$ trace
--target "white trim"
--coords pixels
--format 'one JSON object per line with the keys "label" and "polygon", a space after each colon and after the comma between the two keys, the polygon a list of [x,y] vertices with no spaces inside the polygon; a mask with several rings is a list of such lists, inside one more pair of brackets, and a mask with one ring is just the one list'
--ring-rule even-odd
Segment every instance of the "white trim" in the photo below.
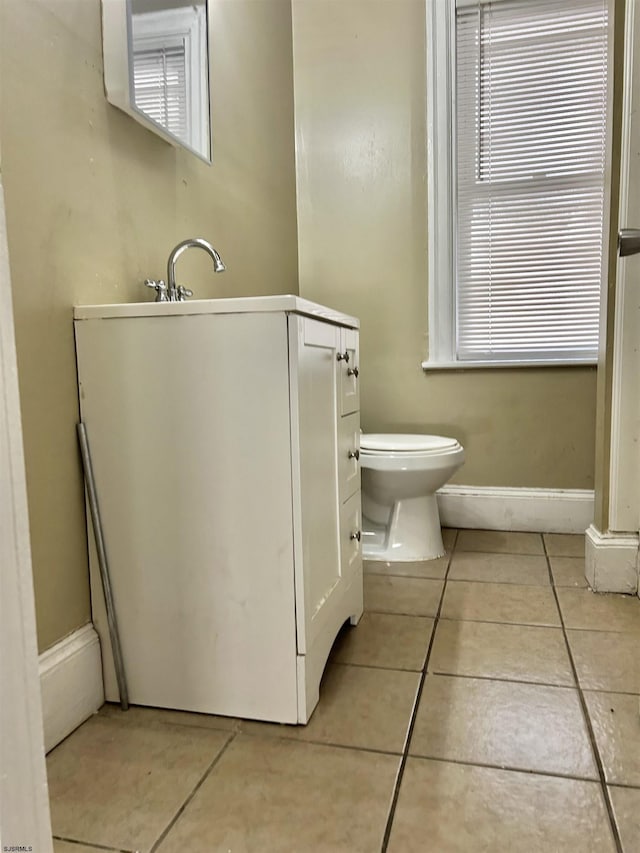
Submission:
{"label": "white trim", "polygon": [[534,360],[522,361],[518,360],[504,361],[489,360],[485,361],[443,361],[439,362],[423,361],[421,365],[424,371],[457,370],[488,368],[510,368],[545,367],[596,367],[598,363],[597,359],[592,359],[560,361],[556,360]]}
{"label": "white trim", "polygon": [[92,624],[88,624],[57,643],[50,649],[40,655],[39,666],[42,697],[45,749],[49,751],[100,708],[104,701],[104,692],[99,637]]}
{"label": "white trim", "polygon": [[454,162],[453,154],[455,94],[453,82],[453,58],[455,54],[455,8],[453,3],[436,0],[427,0],[426,20],[427,92],[427,184],[428,290],[428,365],[454,361],[454,296],[452,284],[454,280],[453,199],[454,180],[453,176]]}
{"label": "white trim", "polygon": [[[638,441],[640,437],[640,396],[638,392],[638,364],[640,348],[640,261],[636,255],[625,259],[618,257],[616,279],[612,363],[611,441],[608,527],[614,530],[638,530],[640,509],[640,480],[637,453]],[[639,65],[634,60],[634,25],[636,0],[626,4],[624,60],[623,118],[622,127],[619,211],[620,227],[637,227],[640,223],[629,221],[630,200],[634,212],[635,179],[638,171],[634,164],[637,154],[638,143],[631,137],[640,135],[640,123],[632,111],[634,96],[633,86],[634,68]]]}
{"label": "white trim", "polygon": [[3,194],[0,183],[0,473],[0,646],[0,847],[23,845],[41,853],[52,853],[51,831],[46,772],[44,757],[40,689],[38,677],[35,615],[27,503],[11,289]]}
{"label": "white trim", "polygon": [[607,532],[603,534],[592,525],[586,530],[585,549],[585,574],[588,582],[592,589],[598,592],[608,592],[636,594],[638,590],[638,558],[639,538],[637,534]]}
{"label": "white trim", "polygon": [[594,492],[589,490],[565,490],[464,486],[444,486],[437,493],[441,524],[447,527],[497,530],[565,533],[583,533],[593,520],[594,506]]}

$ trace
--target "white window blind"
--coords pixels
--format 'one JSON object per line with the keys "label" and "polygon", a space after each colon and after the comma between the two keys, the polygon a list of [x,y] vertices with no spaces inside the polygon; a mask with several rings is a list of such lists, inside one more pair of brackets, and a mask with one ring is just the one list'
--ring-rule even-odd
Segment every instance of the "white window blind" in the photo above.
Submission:
{"label": "white window blind", "polygon": [[187,53],[185,43],[183,39],[174,45],[136,49],[133,56],[135,101],[136,107],[183,142],[191,143],[188,88],[187,81]]}
{"label": "white window blind", "polygon": [[456,148],[457,202],[456,227],[456,358],[460,361],[592,360],[596,357],[601,276],[607,93],[607,0],[458,0],[456,15]]}

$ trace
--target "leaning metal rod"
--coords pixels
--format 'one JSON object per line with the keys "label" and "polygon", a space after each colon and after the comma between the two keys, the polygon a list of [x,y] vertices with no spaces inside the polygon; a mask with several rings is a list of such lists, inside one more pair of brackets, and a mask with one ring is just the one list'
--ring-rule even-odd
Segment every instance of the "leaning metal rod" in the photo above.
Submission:
{"label": "leaning metal rod", "polygon": [[81,422],[76,425],[81,452],[89,506],[91,516],[104,595],[110,636],[114,660],[116,676],[120,697],[120,703],[123,711],[129,710],[128,692],[117,624],[108,565],[98,504],[88,439],[84,424]]}

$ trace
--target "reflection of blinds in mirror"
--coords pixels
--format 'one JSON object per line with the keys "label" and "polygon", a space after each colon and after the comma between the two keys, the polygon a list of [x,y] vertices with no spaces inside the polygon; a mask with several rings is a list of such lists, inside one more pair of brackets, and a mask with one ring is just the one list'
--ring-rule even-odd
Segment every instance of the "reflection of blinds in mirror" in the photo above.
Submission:
{"label": "reflection of blinds in mirror", "polygon": [[136,50],[134,54],[134,86],[136,107],[179,139],[187,143],[191,142],[190,129],[189,100],[187,93],[187,59],[184,42],[182,45],[141,50]]}

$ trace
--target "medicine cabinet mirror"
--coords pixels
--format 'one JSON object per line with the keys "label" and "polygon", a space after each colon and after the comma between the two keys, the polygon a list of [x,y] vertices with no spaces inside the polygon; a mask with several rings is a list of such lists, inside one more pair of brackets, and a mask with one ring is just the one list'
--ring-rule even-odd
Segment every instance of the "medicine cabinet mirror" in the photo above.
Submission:
{"label": "medicine cabinet mirror", "polygon": [[210,88],[209,83],[209,20],[208,0],[102,0],[104,73],[107,99],[168,142],[185,147],[207,162],[211,164]]}

